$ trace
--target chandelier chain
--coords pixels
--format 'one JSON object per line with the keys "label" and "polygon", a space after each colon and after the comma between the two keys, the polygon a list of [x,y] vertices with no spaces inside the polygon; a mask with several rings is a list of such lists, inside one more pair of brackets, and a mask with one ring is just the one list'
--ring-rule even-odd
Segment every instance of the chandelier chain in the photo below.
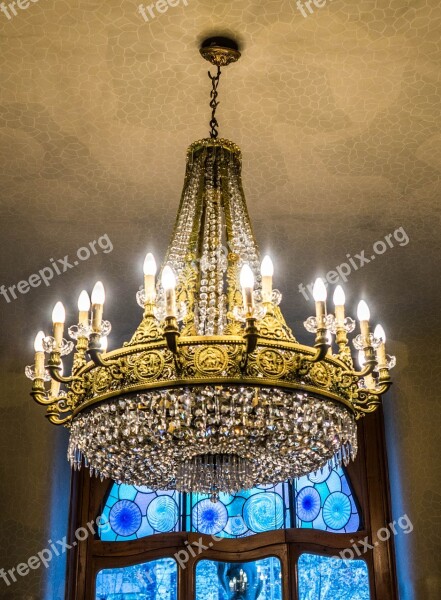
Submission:
{"label": "chandelier chain", "polygon": [[210,106],[212,110],[212,114],[210,122],[210,129],[211,127],[210,135],[211,139],[217,139],[218,135],[217,129],[219,125],[215,115],[218,106],[220,102],[217,101],[218,93],[217,89],[220,81],[221,70],[219,65],[217,65],[217,71],[216,75],[212,75],[208,70],[208,75],[212,82],[212,89],[210,93]]}

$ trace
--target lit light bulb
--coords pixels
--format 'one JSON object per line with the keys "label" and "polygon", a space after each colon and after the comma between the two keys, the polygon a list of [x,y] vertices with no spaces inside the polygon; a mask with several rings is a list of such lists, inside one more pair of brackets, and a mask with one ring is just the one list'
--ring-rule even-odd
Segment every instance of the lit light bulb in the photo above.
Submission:
{"label": "lit light bulb", "polygon": [[263,259],[261,265],[261,273],[262,277],[267,277],[265,276],[272,277],[274,274],[274,268],[273,263],[271,259],[267,254]]}
{"label": "lit light bulb", "polygon": [[242,288],[245,289],[253,289],[254,287],[254,276],[252,271],[249,265],[248,264],[244,264],[241,270],[240,277],[240,283]]}
{"label": "lit light bulb", "polygon": [[101,352],[107,352],[108,346],[108,338],[105,336],[101,338]]}
{"label": "lit light bulb", "polygon": [[358,355],[358,362],[361,368],[363,368],[366,362],[365,355],[363,350],[359,350]]}
{"label": "lit light bulb", "polygon": [[333,300],[335,307],[335,313],[336,325],[339,330],[344,330],[345,312],[345,294],[343,289],[341,285],[338,285],[334,291]]}
{"label": "lit light bulb", "polygon": [[341,285],[338,285],[334,291],[333,300],[335,306],[344,306],[345,304],[345,294],[343,289]]}
{"label": "lit light bulb", "polygon": [[326,304],[327,292],[325,284],[321,278],[317,278],[314,284],[313,289],[313,297],[315,301],[316,310],[317,328],[321,329],[325,327]]}
{"label": "lit light bulb", "polygon": [[57,302],[54,307],[52,314],[52,321],[55,325],[57,323],[64,324],[65,320],[65,310],[63,305],[62,302]]}
{"label": "lit light bulb", "polygon": [[367,304],[364,300],[361,300],[358,305],[357,312],[357,317],[359,321],[368,321],[370,318],[370,312],[369,308]]}
{"label": "lit light bulb", "polygon": [[92,305],[103,305],[105,301],[105,292],[104,287],[101,281],[97,281],[93,289],[91,297]]}
{"label": "lit light bulb", "polygon": [[55,342],[55,351],[60,351],[60,346],[62,343],[64,329],[65,315],[65,310],[63,305],[61,302],[57,302],[54,308],[52,313],[53,329],[53,335]]}
{"label": "lit light bulb", "polygon": [[381,343],[383,343],[383,345],[386,341],[386,336],[385,332],[383,328],[379,323],[375,328],[374,333],[374,337],[379,340],[381,339]]}
{"label": "lit light bulb", "polygon": [[147,253],[147,254],[144,261],[143,268],[144,275],[146,275],[155,276],[157,272],[157,267],[155,259],[152,253]]}
{"label": "lit light bulb", "polygon": [[161,279],[162,285],[165,291],[173,289],[176,287],[176,278],[174,273],[172,269],[169,265],[166,265],[163,270]]}
{"label": "lit light bulb", "polygon": [[36,336],[35,339],[34,344],[34,348],[35,352],[44,352],[43,344],[43,340],[45,337],[45,335],[43,331],[39,331]]}
{"label": "lit light bulb", "polygon": [[155,278],[157,270],[157,267],[155,259],[152,253],[148,253],[145,258],[143,266],[144,276],[145,303],[148,304],[154,303],[156,294],[155,285]]}
{"label": "lit light bulb", "polygon": [[90,309],[91,304],[89,296],[87,292],[88,291],[83,290],[80,294],[78,300],[78,310],[81,312],[88,312]]}
{"label": "lit light bulb", "polygon": [[313,297],[316,302],[325,302],[327,297],[327,292],[326,287],[322,279],[321,278],[317,278],[314,284],[313,289]]}
{"label": "lit light bulb", "polygon": [[84,289],[80,294],[78,299],[79,321],[79,325],[85,328],[89,326],[89,312],[91,304],[89,296],[87,292]]}

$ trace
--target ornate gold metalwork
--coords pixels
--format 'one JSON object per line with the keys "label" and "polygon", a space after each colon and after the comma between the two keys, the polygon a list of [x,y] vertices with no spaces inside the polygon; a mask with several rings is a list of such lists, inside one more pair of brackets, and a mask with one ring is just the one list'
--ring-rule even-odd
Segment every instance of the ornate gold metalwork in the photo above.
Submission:
{"label": "ornate gold metalwork", "polygon": [[54,424],[67,423],[80,412],[107,399],[155,388],[176,387],[201,383],[226,384],[234,383],[246,386],[271,386],[283,389],[300,390],[343,404],[358,418],[373,411],[379,405],[381,395],[388,389],[390,381],[376,389],[368,390],[358,387],[359,376],[339,356],[327,355],[322,361],[314,363],[311,359],[315,350],[294,342],[258,337],[256,350],[249,355],[245,369],[239,368],[246,351],[246,341],[244,337],[232,336],[189,336],[177,338],[177,348],[180,364],[178,369],[165,340],[130,345],[109,353],[108,357],[112,363],[112,367],[99,367],[92,360],[74,372],[76,379],[67,395],[61,398],[50,398],[44,392],[41,383],[36,380],[32,394],[37,402],[49,407],[48,415]]}
{"label": "ornate gold metalwork", "polygon": [[227,38],[211,38],[204,41],[200,51],[203,58],[212,64],[219,67],[226,66],[240,59],[241,53],[238,51],[237,44],[233,41]]}

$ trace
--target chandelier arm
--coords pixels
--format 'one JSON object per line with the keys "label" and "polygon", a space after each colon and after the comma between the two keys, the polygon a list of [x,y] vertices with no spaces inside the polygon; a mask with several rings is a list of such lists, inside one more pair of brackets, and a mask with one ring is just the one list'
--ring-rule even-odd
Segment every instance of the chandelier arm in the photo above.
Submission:
{"label": "chandelier arm", "polygon": [[102,353],[100,350],[94,349],[89,349],[88,352],[95,366],[108,367],[118,364],[118,362],[116,361],[110,361],[103,358]]}
{"label": "chandelier arm", "polygon": [[80,381],[82,377],[75,376],[67,377],[60,375],[61,370],[60,363],[52,362],[52,358],[48,363],[47,367],[46,367],[49,372],[52,379],[59,383],[70,383],[74,381]]}
{"label": "chandelier arm", "polygon": [[325,343],[327,344],[320,344],[318,347],[316,344],[316,352],[314,356],[310,357],[305,357],[305,361],[314,363],[322,361],[325,358],[330,347],[329,344]]}
{"label": "chandelier arm", "polygon": [[57,413],[48,413],[46,416],[51,423],[55,425],[64,425],[73,419],[71,415],[62,419],[58,417]]}
{"label": "chandelier arm", "polygon": [[351,371],[351,374],[357,377],[362,378],[368,375],[372,374],[377,364],[376,360],[372,358],[372,360],[366,362],[366,364],[364,368],[360,371]]}
{"label": "chandelier arm", "polygon": [[382,384],[379,388],[378,388],[374,390],[367,390],[372,394],[377,396],[381,396],[387,392],[390,388],[392,384],[392,381],[388,381],[383,383]]}
{"label": "chandelier arm", "polygon": [[96,333],[92,333],[90,336],[87,352],[96,366],[109,367],[113,365],[118,364],[116,361],[111,361],[107,360],[102,357],[101,338],[100,334]]}
{"label": "chandelier arm", "polygon": [[36,402],[41,405],[46,406],[54,404],[57,401],[52,398],[47,396],[46,392],[39,389],[32,389],[31,394],[31,395]]}

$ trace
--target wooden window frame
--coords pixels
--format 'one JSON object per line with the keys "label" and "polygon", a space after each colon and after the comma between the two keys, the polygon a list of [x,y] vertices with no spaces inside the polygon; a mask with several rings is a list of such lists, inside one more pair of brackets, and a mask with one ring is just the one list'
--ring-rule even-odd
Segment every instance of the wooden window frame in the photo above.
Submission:
{"label": "wooden window frame", "polygon": [[[359,452],[356,461],[348,466],[347,470],[352,487],[360,505],[363,529],[356,533],[346,534],[337,534],[319,530],[294,528],[267,532],[238,539],[222,539],[198,556],[189,558],[184,569],[178,568],[178,600],[189,600],[194,598],[194,574],[196,561],[204,559],[232,562],[243,562],[275,556],[282,561],[283,600],[298,600],[297,585],[297,562],[300,554],[307,553],[333,556],[367,537],[370,545],[377,531],[392,522],[391,516],[382,410],[380,410],[359,422]],[[102,569],[128,566],[164,557],[172,557],[186,548],[186,544],[201,540],[204,546],[208,546],[212,538],[198,533],[176,532],[156,535],[125,542],[103,542],[92,535],[69,551],[66,590],[66,600],[95,600],[95,584],[97,572]],[[71,504],[68,541],[75,540],[75,530],[95,520],[102,510],[111,482],[90,478],[87,471],[82,470],[73,474],[71,485]],[[368,566],[371,600],[398,600],[392,534],[389,539],[357,558],[365,560]]]}

